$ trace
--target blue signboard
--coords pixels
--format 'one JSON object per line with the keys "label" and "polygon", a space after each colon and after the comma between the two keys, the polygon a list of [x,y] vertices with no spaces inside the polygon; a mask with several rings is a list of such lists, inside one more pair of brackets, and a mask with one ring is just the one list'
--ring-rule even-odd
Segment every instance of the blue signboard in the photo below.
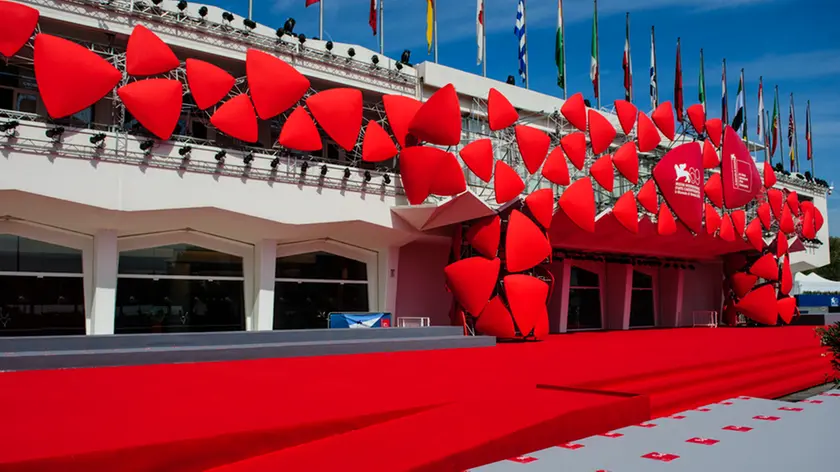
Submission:
{"label": "blue signboard", "polygon": [[353,329],[364,328],[378,328],[391,326],[391,314],[380,312],[378,313],[329,313],[329,328],[349,328]]}
{"label": "blue signboard", "polygon": [[798,305],[805,307],[840,307],[840,295],[826,295],[804,294],[798,296]]}

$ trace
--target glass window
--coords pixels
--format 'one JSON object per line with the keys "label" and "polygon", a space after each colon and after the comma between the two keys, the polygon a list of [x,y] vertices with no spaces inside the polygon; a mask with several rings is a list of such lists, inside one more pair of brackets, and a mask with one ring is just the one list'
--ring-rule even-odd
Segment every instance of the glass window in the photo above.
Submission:
{"label": "glass window", "polygon": [[13,109],[14,97],[14,92],[12,89],[0,87],[0,109],[10,110]]}
{"label": "glass window", "polygon": [[0,336],[78,335],[85,335],[85,314],[83,284],[83,277],[49,277],[0,275]]}
{"label": "glass window", "polygon": [[119,275],[159,275],[182,276],[219,277],[243,277],[242,258],[240,257],[187,244],[175,244],[161,247],[121,252],[119,259]]}
{"label": "glass window", "polygon": [[18,93],[16,103],[15,110],[22,112],[29,113],[37,113],[37,103],[38,99],[36,95],[30,94]]}
{"label": "glass window", "polygon": [[315,252],[278,258],[276,266],[276,278],[285,279],[304,279],[366,281],[367,277],[366,263],[324,252]]}
{"label": "glass window", "polygon": [[316,283],[306,282],[301,283],[293,282],[276,282],[275,290],[274,329],[316,329],[328,327],[328,315],[332,312],[365,312],[369,310],[367,284]]}
{"label": "glass window", "polygon": [[243,281],[236,281],[129,278],[122,277],[118,279],[115,326],[115,333],[147,333],[229,331],[245,330],[243,291]]}
{"label": "glass window", "polygon": [[569,304],[567,326],[567,330],[592,329],[602,329],[601,316],[600,290],[589,288],[570,288],[569,295]]}
{"label": "glass window", "polygon": [[644,273],[633,270],[633,288],[647,288],[649,289],[653,287],[653,277]]}
{"label": "glass window", "polygon": [[0,239],[0,272],[64,273],[75,274],[82,274],[82,251],[75,249],[51,244],[44,242],[6,234],[1,234]]}
{"label": "glass window", "polygon": [[580,287],[599,288],[599,277],[597,273],[589,271],[576,267],[572,267],[570,277],[570,287]]}
{"label": "glass window", "polygon": [[630,323],[630,327],[651,327],[655,325],[654,297],[653,290],[649,289],[634,289],[631,296]]}

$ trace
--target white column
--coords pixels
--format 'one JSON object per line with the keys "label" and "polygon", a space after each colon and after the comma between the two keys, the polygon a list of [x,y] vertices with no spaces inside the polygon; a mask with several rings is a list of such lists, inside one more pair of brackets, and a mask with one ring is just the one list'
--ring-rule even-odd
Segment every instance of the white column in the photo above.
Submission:
{"label": "white column", "polygon": [[[559,333],[566,333],[568,325],[568,313],[570,293],[570,285],[571,265],[568,260],[564,259],[562,263],[562,277],[554,282],[557,284],[559,281],[560,285],[559,289],[561,292],[560,305],[561,307]],[[555,290],[557,290],[556,285]]]}
{"label": "white column", "polygon": [[246,320],[246,329],[250,331],[269,331],[273,330],[274,313],[275,279],[277,252],[277,240],[261,240],[255,245],[254,254],[253,287],[254,291],[253,304]]}
{"label": "white column", "polygon": [[92,248],[84,253],[84,264],[85,276],[88,286],[85,295],[90,299],[85,301],[88,309],[86,328],[87,334],[114,334],[116,295],[118,262],[119,256],[116,230],[99,230],[94,236]]}
{"label": "white column", "polygon": [[[378,253],[378,282],[379,287],[378,291],[379,301],[378,310],[392,314],[392,322],[396,327],[396,308],[398,281],[399,252],[400,248],[396,246],[392,246]],[[373,281],[368,282],[373,284]]]}

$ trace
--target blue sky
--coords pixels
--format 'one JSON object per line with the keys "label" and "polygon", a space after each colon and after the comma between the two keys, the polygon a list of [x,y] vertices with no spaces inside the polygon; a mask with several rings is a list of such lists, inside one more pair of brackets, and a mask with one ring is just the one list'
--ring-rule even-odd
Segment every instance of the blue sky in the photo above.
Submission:
{"label": "blue sky", "polygon": [[[699,49],[703,47],[709,116],[720,116],[721,60],[726,57],[730,118],[733,114],[740,69],[745,69],[748,116],[751,138],[755,131],[758,78],[764,76],[765,107],[772,112],[772,87],[778,84],[783,128],[786,140],[789,95],[794,92],[802,171],[807,170],[804,133],[806,100],[811,100],[816,176],[838,185],[838,192],[829,198],[829,219],[831,235],[840,236],[840,156],[834,151],[840,147],[840,30],[835,26],[840,13],[840,0],[599,0],[599,24],[602,104],[623,97],[622,60],[626,11],[631,13],[631,44],[634,78],[634,101],[643,109],[649,108],[648,82],[650,27],[655,25],[660,101],[673,99],[676,38],[681,37],[685,106],[697,103]],[[557,0],[527,0],[530,87],[543,93],[561,95],[562,91],[557,87],[554,48]],[[477,73],[475,38],[475,0],[439,0],[439,63]],[[564,0],[567,66],[569,94],[580,91],[590,99],[593,95],[588,75],[593,4],[591,0]],[[411,49],[414,63],[433,59],[425,53],[425,0],[385,0],[385,54],[397,58],[404,49]],[[486,0],[488,64],[488,76],[501,80],[517,73],[517,41],[513,33],[517,0]],[[336,41],[356,43],[378,51],[378,43],[367,24],[370,0],[323,0],[325,7],[325,36]],[[304,8],[305,0],[254,0],[254,21],[279,28],[288,16],[297,19],[296,31],[315,37],[318,33],[318,7]],[[247,0],[210,1],[238,15],[247,15]]]}

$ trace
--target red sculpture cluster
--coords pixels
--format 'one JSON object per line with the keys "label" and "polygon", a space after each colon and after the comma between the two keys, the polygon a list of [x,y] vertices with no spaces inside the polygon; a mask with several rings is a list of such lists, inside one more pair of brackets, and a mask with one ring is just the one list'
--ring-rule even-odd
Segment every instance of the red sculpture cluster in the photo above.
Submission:
{"label": "red sculpture cluster", "polygon": [[[776,180],[770,165],[765,165],[763,181],[742,139],[717,118],[706,119],[704,107],[696,103],[686,110],[690,124],[704,140],[675,146],[654,166],[652,179],[619,197],[611,210],[617,221],[630,233],[638,233],[640,214],[656,214],[657,232],[665,237],[676,232],[680,223],[695,235],[704,232],[728,242],[747,239],[761,257],[729,256],[726,283],[731,294],[726,303],[725,321],[735,324],[738,312],[763,325],[790,321],[796,308],[792,298],[788,238],[798,234],[813,240],[824,219],[811,202],[800,202],[796,194],[772,188]],[[554,285],[550,273],[540,266],[551,258],[552,247],[547,235],[556,211],[553,190],[544,188],[525,197],[521,205],[505,206],[501,214],[473,222],[462,237],[478,254],[461,260],[458,251],[444,273],[462,319],[480,332],[504,338],[539,339],[549,334],[546,304]],[[620,129],[629,139],[608,155],[618,133],[609,117],[586,107],[581,93],[567,99],[559,111],[578,130],[562,137],[553,149],[551,137],[537,128],[520,124],[518,112],[501,92],[491,88],[487,100],[487,121],[495,133],[512,127],[524,168],[565,189],[556,202],[560,210],[583,231],[595,232],[596,212],[593,183],[612,193],[617,177],[639,186],[639,153],[652,152],[665,138],[673,142],[677,128],[671,102],[662,103],[649,116],[627,101],[614,102]],[[246,142],[258,141],[258,119],[267,120],[289,111],[277,142],[288,149],[314,153],[322,148],[321,130],[345,150],[355,150],[363,127],[363,98],[360,90],[339,87],[307,96],[311,82],[289,64],[266,52],[251,49],[246,52],[247,93],[232,93],[237,79],[215,65],[195,59],[186,59],[186,86],[200,110],[213,110],[210,121],[222,133]],[[160,139],[169,139],[180,116],[185,84],[164,75],[182,64],[161,38],[140,24],[129,37],[126,55],[126,77],[95,52],[67,40],[41,33],[34,37],[34,70],[40,94],[51,118],[63,118],[93,105],[122,83],[116,94],[141,125]],[[370,119],[364,127],[361,146],[362,160],[378,163],[399,156],[399,169],[408,203],[421,204],[430,196],[455,196],[467,191],[465,176],[456,155],[440,148],[461,145],[461,109],[456,89],[448,84],[423,102],[404,96],[386,95],[382,98],[388,127]],[[486,183],[492,180],[497,204],[504,205],[519,198],[526,186],[519,174],[504,161],[495,160],[492,139],[481,139],[465,145],[458,153],[469,170]],[[10,57],[28,43],[40,17],[36,9],[0,0],[0,54]],[[588,151],[595,157],[589,167],[589,176],[572,181],[568,165],[584,170]],[[774,247],[765,247],[763,235],[772,228],[777,219],[779,231]],[[747,224],[744,206],[758,199],[757,218]],[[704,170],[719,169],[704,180]]]}

